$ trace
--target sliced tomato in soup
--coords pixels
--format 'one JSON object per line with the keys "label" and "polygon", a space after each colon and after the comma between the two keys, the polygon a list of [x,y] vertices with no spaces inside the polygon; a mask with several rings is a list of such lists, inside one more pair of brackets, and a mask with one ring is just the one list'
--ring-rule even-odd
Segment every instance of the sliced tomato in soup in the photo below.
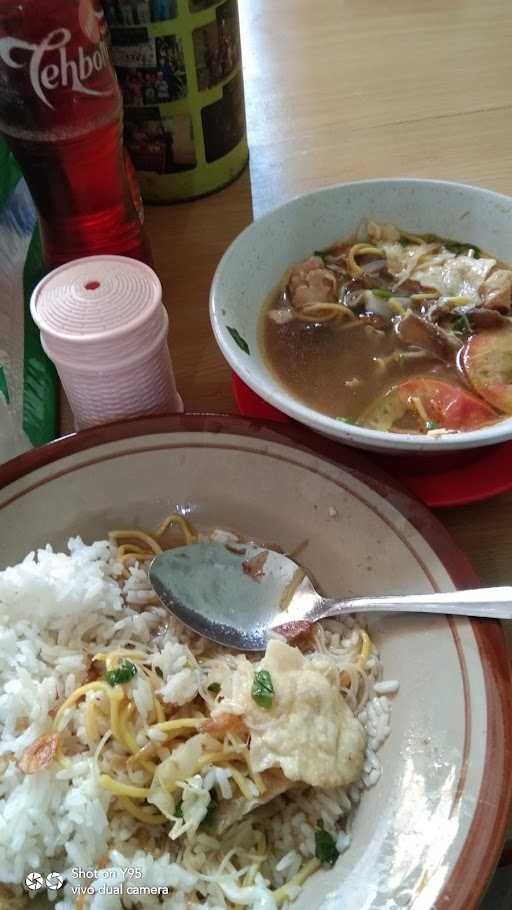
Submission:
{"label": "sliced tomato in soup", "polygon": [[507,414],[512,414],[512,332],[508,328],[498,330],[481,332],[472,336],[466,344],[462,352],[462,362],[467,376],[475,390],[498,410]]}
{"label": "sliced tomato in soup", "polygon": [[490,423],[496,422],[498,416],[489,404],[462,388],[447,382],[428,377],[416,377],[399,383],[397,391],[401,401],[409,408],[415,407],[414,398],[418,401],[423,408],[429,420],[435,423],[441,428],[457,431],[468,431],[477,429]]}

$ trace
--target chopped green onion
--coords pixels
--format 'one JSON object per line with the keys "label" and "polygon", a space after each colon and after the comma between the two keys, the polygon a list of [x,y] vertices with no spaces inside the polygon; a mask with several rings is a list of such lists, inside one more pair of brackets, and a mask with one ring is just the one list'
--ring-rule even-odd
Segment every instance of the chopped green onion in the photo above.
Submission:
{"label": "chopped green onion", "polygon": [[472,328],[470,322],[468,318],[465,314],[461,314],[453,321],[453,329],[455,333],[464,336],[471,334]]}
{"label": "chopped green onion", "polygon": [[268,671],[263,670],[255,673],[251,694],[254,701],[261,707],[268,710],[272,708],[274,695],[274,690],[271,676]]}
{"label": "chopped green onion", "polygon": [[175,808],[174,815],[177,818],[183,818],[183,799],[180,799],[176,804]]}
{"label": "chopped green onion", "polygon": [[328,255],[328,252],[326,251],[319,250],[315,250],[313,255],[318,257],[324,260],[326,255]]}
{"label": "chopped green onion", "polygon": [[336,863],[339,855],[334,838],[324,829],[323,821],[319,821],[317,829],[315,832],[315,856],[323,863],[332,866]]}
{"label": "chopped green onion", "polygon": [[435,421],[431,420],[428,420],[426,424],[427,431],[435,430],[440,428],[440,424]]}
{"label": "chopped green onion", "polygon": [[374,288],[376,289],[371,289],[371,293],[377,297],[385,300],[390,299],[393,295],[392,291],[386,288]]}
{"label": "chopped green onion", "polygon": [[[439,235],[427,233],[421,236],[425,243],[437,243],[441,244],[450,252],[454,253],[455,255],[468,254],[470,250],[473,250],[473,258],[477,259],[481,258],[481,250],[473,244],[460,242],[440,237]],[[409,242],[402,236],[399,241],[402,246],[406,246]]]}
{"label": "chopped green onion", "polygon": [[450,252],[454,253],[455,255],[468,254],[470,250],[473,250],[473,258],[478,259],[481,257],[481,251],[477,246],[467,243],[463,243],[455,241],[446,240],[444,243],[445,248]]}
{"label": "chopped green onion", "polygon": [[217,682],[213,682],[207,687],[209,692],[213,693],[215,695],[219,693],[221,689],[221,685]]}
{"label": "chopped green onion", "polygon": [[399,238],[399,242],[402,247],[405,247],[409,245],[409,241],[404,237],[403,236]]}
{"label": "chopped green onion", "polygon": [[118,666],[105,674],[105,679],[108,684],[113,687],[130,681],[137,673],[137,667],[130,660],[125,660]]}
{"label": "chopped green onion", "polygon": [[227,330],[231,335],[233,339],[242,351],[248,355],[250,355],[250,351],[249,346],[245,339],[241,336],[237,329],[226,325]]}

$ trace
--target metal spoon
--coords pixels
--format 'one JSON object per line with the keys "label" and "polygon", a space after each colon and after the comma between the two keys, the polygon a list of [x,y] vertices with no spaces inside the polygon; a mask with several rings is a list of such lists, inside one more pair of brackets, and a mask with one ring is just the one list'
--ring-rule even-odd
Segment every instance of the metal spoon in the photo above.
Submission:
{"label": "metal spoon", "polygon": [[234,546],[217,543],[199,543],[167,551],[155,557],[150,567],[149,576],[153,588],[164,605],[183,623],[197,633],[217,643],[239,650],[257,651],[266,649],[269,632],[278,631],[290,640],[305,631],[311,623],[324,618],[359,612],[412,612],[463,615],[483,618],[512,619],[512,587],[499,587],[441,593],[352,598],[339,600],[322,597],[300,567],[291,559],[275,551],[251,544]]}

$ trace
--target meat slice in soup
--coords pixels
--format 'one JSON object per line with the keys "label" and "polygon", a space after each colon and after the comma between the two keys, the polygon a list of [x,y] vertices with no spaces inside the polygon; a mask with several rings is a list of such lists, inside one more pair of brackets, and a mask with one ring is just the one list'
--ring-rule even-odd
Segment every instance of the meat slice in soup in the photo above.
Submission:
{"label": "meat slice in soup", "polygon": [[265,307],[262,325],[262,345],[271,369],[290,393],[311,407],[335,419],[389,432],[440,433],[479,429],[512,413],[512,364],[507,368],[509,353],[512,360],[512,269],[470,243],[405,232],[394,225],[369,222],[363,235],[339,241],[326,249],[318,250],[302,262],[291,266]]}
{"label": "meat slice in soup", "polygon": [[414,313],[410,312],[398,320],[395,327],[398,336],[405,345],[417,348],[437,359],[449,364],[453,361],[456,353],[462,345],[462,341],[453,333],[446,332],[438,326]]}

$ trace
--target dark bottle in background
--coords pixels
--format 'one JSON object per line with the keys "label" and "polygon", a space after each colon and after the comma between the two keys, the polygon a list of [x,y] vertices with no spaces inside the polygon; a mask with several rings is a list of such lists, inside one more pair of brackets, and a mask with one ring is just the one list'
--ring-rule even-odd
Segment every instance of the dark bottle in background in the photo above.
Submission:
{"label": "dark bottle in background", "polygon": [[125,255],[148,262],[150,255],[142,225],[142,206],[135,176],[124,150],[122,137],[123,121],[121,95],[108,52],[107,29],[102,10],[96,0],[0,0],[0,127],[27,181],[39,215],[44,255],[47,268],[81,257],[107,253]]}

